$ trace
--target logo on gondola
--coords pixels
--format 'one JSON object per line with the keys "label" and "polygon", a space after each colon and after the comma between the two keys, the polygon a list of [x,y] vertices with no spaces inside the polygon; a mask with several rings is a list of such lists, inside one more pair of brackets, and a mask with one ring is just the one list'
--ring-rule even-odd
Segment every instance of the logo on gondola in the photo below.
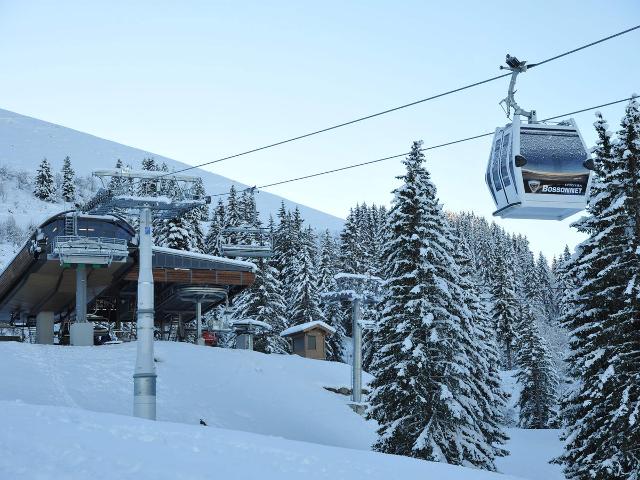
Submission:
{"label": "logo on gondola", "polygon": [[535,193],[540,189],[541,185],[540,181],[536,180],[529,180],[528,183],[528,185],[532,193]]}

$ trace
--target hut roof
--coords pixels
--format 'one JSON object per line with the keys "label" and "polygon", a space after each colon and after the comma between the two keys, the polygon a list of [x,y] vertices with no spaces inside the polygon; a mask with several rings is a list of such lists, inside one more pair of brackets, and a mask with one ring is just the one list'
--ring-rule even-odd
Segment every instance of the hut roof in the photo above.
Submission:
{"label": "hut roof", "polygon": [[326,331],[327,333],[332,334],[337,330],[326,323],[322,321],[312,321],[302,324],[293,326],[282,331],[280,335],[281,337],[285,337],[304,332],[311,330],[315,328],[319,328]]}

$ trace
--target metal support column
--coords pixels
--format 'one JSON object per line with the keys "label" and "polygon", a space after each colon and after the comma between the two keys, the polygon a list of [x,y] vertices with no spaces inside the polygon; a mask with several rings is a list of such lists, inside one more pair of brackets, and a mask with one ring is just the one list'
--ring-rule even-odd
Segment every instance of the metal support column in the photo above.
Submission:
{"label": "metal support column", "polygon": [[78,264],[76,270],[76,322],[81,323],[87,322],[87,270],[85,264]]}
{"label": "metal support column", "polygon": [[152,225],[151,210],[147,208],[140,208],[139,235],[139,272],[137,296],[137,353],[134,380],[134,416],[154,420],[156,419],[156,375],[154,359],[154,289],[152,271]]}
{"label": "metal support column", "polygon": [[352,401],[355,403],[360,403],[362,399],[362,332],[360,323],[361,309],[360,311],[361,299],[355,298],[352,302],[352,327],[353,349],[352,383]]}
{"label": "metal support column", "polygon": [[201,300],[199,299],[197,300],[196,301],[196,314],[197,334],[196,343],[199,344],[204,344],[204,341],[202,339],[202,317]]}

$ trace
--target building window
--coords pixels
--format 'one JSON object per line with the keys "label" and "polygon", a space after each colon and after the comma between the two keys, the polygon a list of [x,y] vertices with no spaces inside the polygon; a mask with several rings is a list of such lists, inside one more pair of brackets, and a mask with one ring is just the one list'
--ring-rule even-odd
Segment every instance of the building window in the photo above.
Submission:
{"label": "building window", "polygon": [[293,339],[293,348],[294,352],[303,352],[304,350],[304,336],[300,336]]}
{"label": "building window", "polygon": [[310,335],[308,336],[307,337],[307,346],[308,350],[316,350],[316,336]]}

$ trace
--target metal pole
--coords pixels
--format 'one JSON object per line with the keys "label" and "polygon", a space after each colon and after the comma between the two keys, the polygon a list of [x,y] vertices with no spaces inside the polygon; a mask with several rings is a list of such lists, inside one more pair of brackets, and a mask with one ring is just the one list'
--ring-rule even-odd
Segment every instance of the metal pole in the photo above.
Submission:
{"label": "metal pole", "polygon": [[201,301],[199,298],[196,302],[196,313],[197,331],[197,335],[196,344],[202,337],[202,329],[201,308]]}
{"label": "metal pole", "polygon": [[360,319],[360,308],[361,300],[357,298],[352,301],[352,326],[353,348],[352,384],[352,401],[355,403],[361,403],[362,381],[362,343]]}
{"label": "metal pole", "polygon": [[248,337],[247,342],[247,349],[251,351],[253,351],[254,347],[254,338],[253,331],[251,330],[249,330],[249,332],[247,336]]}
{"label": "metal pole", "polygon": [[76,322],[82,323],[87,322],[87,272],[85,264],[78,264],[76,270]]}
{"label": "metal pole", "polygon": [[154,361],[154,289],[152,273],[152,227],[151,210],[147,208],[140,208],[139,235],[139,272],[137,296],[137,353],[135,371],[133,376],[134,380],[134,416],[152,420],[156,419],[156,376]]}

